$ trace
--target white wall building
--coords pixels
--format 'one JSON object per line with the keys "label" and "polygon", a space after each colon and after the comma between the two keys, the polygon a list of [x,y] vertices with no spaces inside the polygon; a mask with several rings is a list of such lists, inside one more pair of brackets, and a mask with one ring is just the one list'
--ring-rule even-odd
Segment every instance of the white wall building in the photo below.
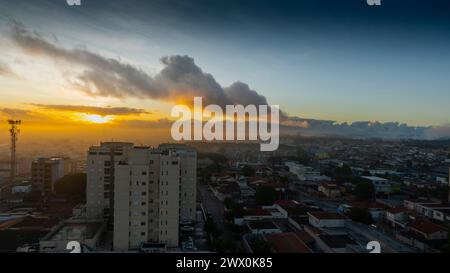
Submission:
{"label": "white wall building", "polygon": [[179,223],[184,220],[195,221],[196,209],[196,168],[197,156],[196,151],[181,145],[161,145],[156,149],[145,147],[135,147],[130,143],[102,143],[101,147],[91,147],[88,154],[87,213],[90,218],[108,217],[114,225],[113,238],[113,250],[124,251],[137,248],[143,243],[161,243],[169,247],[177,247],[179,243]]}
{"label": "white wall building", "polygon": [[382,178],[374,176],[362,176],[362,178],[363,178],[370,181],[373,185],[375,189],[376,193],[387,193],[385,194],[391,193],[392,189],[391,188],[391,184],[389,180]]}
{"label": "white wall building", "polygon": [[67,174],[71,172],[71,164],[69,158],[61,157],[51,157],[49,158],[38,158],[32,161],[31,172],[31,176],[32,190],[43,193],[54,193],[55,189],[55,182],[59,179],[63,177]]}
{"label": "white wall building", "polygon": [[316,211],[312,212],[308,212],[309,219],[309,223],[313,226],[317,228],[336,228],[345,227],[345,222],[347,218],[337,213],[319,211]]}

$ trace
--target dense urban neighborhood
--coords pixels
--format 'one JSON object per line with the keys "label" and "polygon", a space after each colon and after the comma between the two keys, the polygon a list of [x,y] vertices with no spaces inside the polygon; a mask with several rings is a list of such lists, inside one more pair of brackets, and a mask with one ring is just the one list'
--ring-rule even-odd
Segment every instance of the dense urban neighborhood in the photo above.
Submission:
{"label": "dense urban neighborhood", "polygon": [[11,183],[6,175],[1,182],[0,225],[0,252],[70,252],[69,242],[79,242],[82,252],[147,252],[290,253],[367,253],[372,251],[371,244],[378,244],[382,253],[434,253],[450,251],[448,232],[450,220],[449,189],[450,141],[391,140],[296,137],[286,137],[276,152],[260,152],[258,143],[231,143],[191,142],[182,144],[163,144],[156,147],[137,146],[123,142],[104,142],[85,151],[84,158],[75,158],[62,150],[54,157],[36,157],[31,160],[29,170],[21,170]]}

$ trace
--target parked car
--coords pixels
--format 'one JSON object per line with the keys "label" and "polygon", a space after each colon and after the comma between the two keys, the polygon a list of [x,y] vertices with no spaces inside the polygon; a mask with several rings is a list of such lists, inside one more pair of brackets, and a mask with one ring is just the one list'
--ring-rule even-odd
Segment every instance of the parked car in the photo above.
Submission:
{"label": "parked car", "polygon": [[188,232],[192,232],[196,229],[194,227],[190,226],[183,226],[179,229],[181,229],[181,231]]}
{"label": "parked car", "polygon": [[180,225],[184,226],[188,225],[192,225],[194,223],[190,220],[181,220],[180,223]]}

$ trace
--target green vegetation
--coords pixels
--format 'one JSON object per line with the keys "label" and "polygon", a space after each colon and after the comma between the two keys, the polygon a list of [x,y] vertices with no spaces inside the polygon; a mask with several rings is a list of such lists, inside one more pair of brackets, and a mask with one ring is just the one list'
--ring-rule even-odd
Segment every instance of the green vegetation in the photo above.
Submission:
{"label": "green vegetation", "polygon": [[217,226],[217,225],[214,221],[212,217],[208,217],[205,223],[205,232],[206,232],[210,235],[214,237],[218,237],[220,235],[220,231]]}
{"label": "green vegetation", "polygon": [[349,218],[353,221],[363,223],[367,225],[369,225],[373,223],[373,220],[371,215],[368,209],[358,208],[351,208],[349,212],[347,214]]}
{"label": "green vegetation", "polygon": [[355,198],[359,201],[372,201],[375,195],[375,189],[373,185],[370,181],[362,181],[358,183],[357,182],[354,192]]}
{"label": "green vegetation", "polygon": [[224,200],[225,206],[228,210],[225,215],[226,220],[227,220],[230,222],[232,222],[235,218],[239,218],[243,216],[244,211],[242,205],[237,204],[230,199],[231,198],[227,198]]}
{"label": "green vegetation", "polygon": [[255,194],[256,204],[261,206],[266,205],[272,205],[278,198],[278,194],[274,188],[273,187],[259,186],[258,186],[256,190],[256,196]]}
{"label": "green vegetation", "polygon": [[300,164],[307,165],[310,163],[311,163],[311,159],[307,152],[302,148],[299,147],[297,150],[297,160],[298,160]]}
{"label": "green vegetation", "polygon": [[56,181],[55,186],[55,190],[56,194],[72,200],[78,202],[82,202],[86,200],[86,182],[87,178],[85,173],[80,173],[76,174],[67,175],[60,179]]}
{"label": "green vegetation", "polygon": [[253,167],[246,165],[242,168],[242,174],[246,177],[251,177],[255,175],[255,171]]}

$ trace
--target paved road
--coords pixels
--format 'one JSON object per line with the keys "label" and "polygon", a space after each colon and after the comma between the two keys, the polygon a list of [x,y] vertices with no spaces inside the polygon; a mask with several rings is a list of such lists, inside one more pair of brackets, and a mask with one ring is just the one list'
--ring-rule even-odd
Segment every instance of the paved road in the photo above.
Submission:
{"label": "paved road", "polygon": [[224,220],[224,204],[214,196],[212,192],[208,190],[207,186],[199,182],[198,186],[199,192],[201,196],[203,206],[207,212],[211,214],[212,217],[218,228],[221,232],[220,238],[225,239],[232,239],[232,234]]}
{"label": "paved road", "polygon": [[294,187],[290,189],[296,193],[296,200],[300,202],[306,202],[314,204],[316,206],[320,207],[322,210],[330,212],[336,212],[337,209],[341,202],[335,201],[327,201],[319,199],[320,198],[313,197],[301,191],[300,189]]}
{"label": "paved road", "polygon": [[207,251],[209,250],[206,232],[204,230],[204,221],[202,213],[200,210],[197,210],[196,221],[195,227],[194,236],[195,245],[197,249],[197,251]]}
{"label": "paved road", "polygon": [[415,251],[414,249],[388,236],[384,234],[373,228],[366,225],[354,222],[348,222],[347,225],[350,229],[366,236],[371,240],[378,241],[382,246],[384,248],[389,252],[402,253],[414,253]]}
{"label": "paved road", "polygon": [[[353,232],[358,233],[366,237],[370,240],[379,241],[383,248],[387,250],[387,252],[408,253],[413,253],[414,249],[396,240],[369,226],[351,221],[349,221],[347,225]],[[304,193],[299,190],[294,188],[293,190],[297,193],[298,198],[296,199],[299,201],[303,201],[310,202],[315,205],[321,208],[325,211],[335,212],[340,203],[341,202],[336,202],[323,200],[310,196]]]}

